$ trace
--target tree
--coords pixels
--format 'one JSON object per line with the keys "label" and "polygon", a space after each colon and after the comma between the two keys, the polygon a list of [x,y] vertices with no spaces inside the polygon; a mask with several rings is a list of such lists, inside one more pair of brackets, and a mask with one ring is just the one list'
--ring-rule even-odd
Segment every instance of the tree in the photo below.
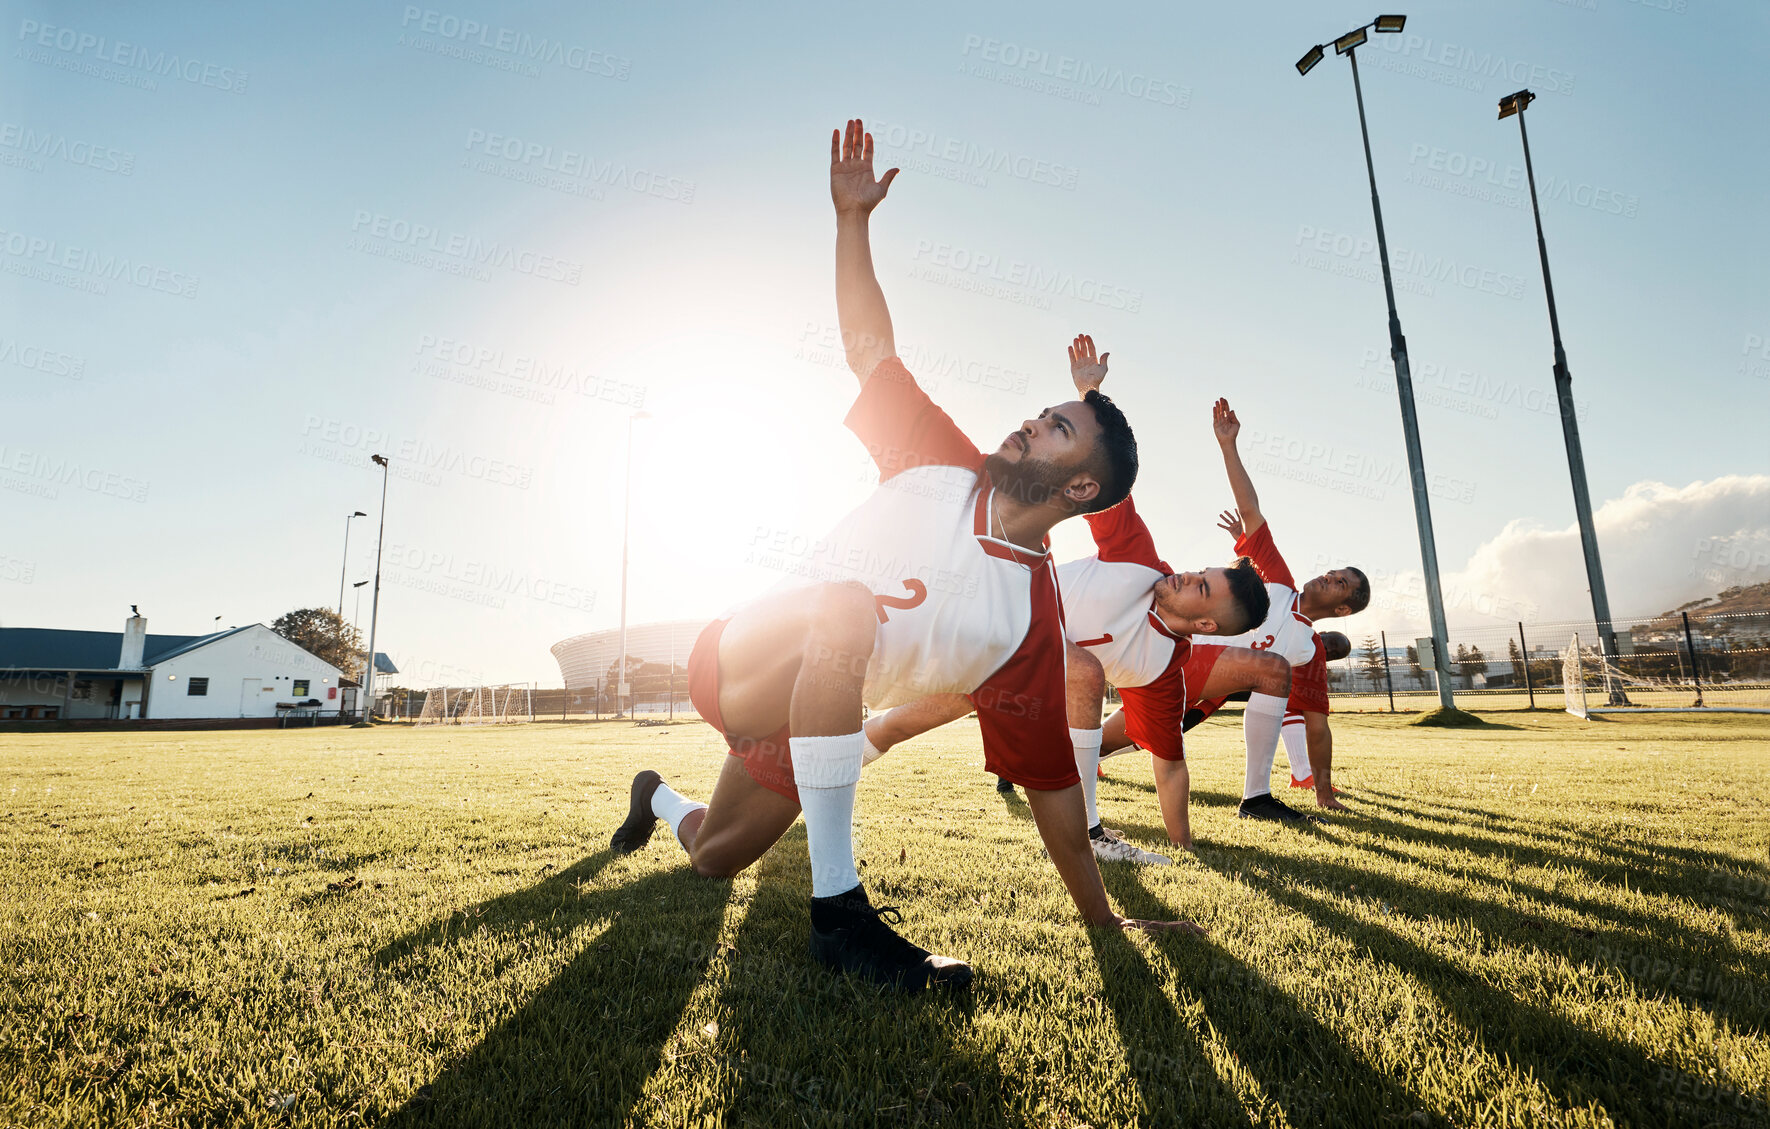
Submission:
{"label": "tree", "polygon": [[1508,639],[1508,655],[1513,671],[1514,685],[1521,687],[1527,684],[1525,660],[1516,640]]}
{"label": "tree", "polygon": [[1405,649],[1405,655],[1410,674],[1415,681],[1417,685],[1423,685],[1425,680],[1425,672],[1420,663],[1417,647],[1413,645],[1407,645]]}
{"label": "tree", "polygon": [[294,610],[277,618],[271,626],[273,631],[322,660],[336,667],[353,679],[359,678],[364,661],[363,641],[356,629],[343,621],[331,608],[307,608]]}
{"label": "tree", "polygon": [[1386,656],[1382,650],[1376,637],[1366,634],[1360,659],[1360,664],[1366,677],[1370,680],[1373,689],[1380,691],[1384,688],[1387,665]]}

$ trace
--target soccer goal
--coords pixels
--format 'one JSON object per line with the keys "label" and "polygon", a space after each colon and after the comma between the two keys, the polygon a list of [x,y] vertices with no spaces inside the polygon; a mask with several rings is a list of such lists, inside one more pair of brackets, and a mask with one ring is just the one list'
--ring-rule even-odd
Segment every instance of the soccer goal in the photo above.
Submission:
{"label": "soccer goal", "polygon": [[[1761,692],[1745,699],[1749,704],[1740,704],[1736,695],[1727,704],[1717,705],[1704,701],[1704,686],[1676,678],[1656,678],[1628,672],[1596,648],[1583,648],[1576,633],[1561,656],[1566,712],[1587,720],[1591,714],[1653,713],[1770,713],[1770,707],[1754,702],[1765,697]],[[1589,680],[1606,705],[1589,706],[1587,696]],[[1737,695],[1731,683],[1723,686]]]}
{"label": "soccer goal", "polygon": [[533,686],[530,682],[461,688],[436,688],[427,693],[424,707],[415,723],[419,725],[442,724],[471,725],[523,723],[534,721]]}

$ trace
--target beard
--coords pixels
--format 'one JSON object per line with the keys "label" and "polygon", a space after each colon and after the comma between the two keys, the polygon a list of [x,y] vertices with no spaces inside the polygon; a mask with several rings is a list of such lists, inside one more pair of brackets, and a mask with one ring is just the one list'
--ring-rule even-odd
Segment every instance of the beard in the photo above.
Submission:
{"label": "beard", "polygon": [[996,489],[1017,501],[1033,505],[1043,505],[1059,495],[1074,473],[1048,460],[1025,457],[1014,463],[999,453],[993,453],[985,458],[984,469]]}

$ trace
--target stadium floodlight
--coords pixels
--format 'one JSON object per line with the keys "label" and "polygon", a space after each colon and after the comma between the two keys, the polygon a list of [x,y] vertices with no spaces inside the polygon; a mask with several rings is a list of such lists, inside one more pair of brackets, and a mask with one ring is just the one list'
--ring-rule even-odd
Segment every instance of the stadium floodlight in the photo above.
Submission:
{"label": "stadium floodlight", "polygon": [[1300,75],[1305,75],[1324,58],[1324,45],[1317,44],[1308,51],[1295,65]]}
{"label": "stadium floodlight", "polygon": [[619,677],[616,688],[616,717],[621,717],[621,704],[623,695],[630,695],[627,666],[627,607],[631,488],[631,466],[633,442],[633,423],[653,418],[648,411],[638,410],[629,414],[627,441],[623,531],[621,598],[619,642]]}
{"label": "stadium floodlight", "polygon": [[1500,100],[1499,105],[1498,120],[1502,120],[1515,114],[1521,114],[1536,97],[1531,91],[1525,89],[1506,96]]}
{"label": "stadium floodlight", "polygon": [[[1406,343],[1397,313],[1392,276],[1375,176],[1355,48],[1366,42],[1368,28],[1399,32],[1405,23],[1405,16],[1387,14],[1334,40],[1336,52],[1347,57],[1351,68],[1376,230],[1377,243],[1388,310],[1388,326],[1422,561],[1428,610],[1437,661],[1433,664],[1441,707],[1455,709],[1446,659],[1448,637],[1430,507]],[[1320,52],[1319,46],[1297,64],[1299,72],[1306,74],[1315,61],[1310,58]]]}
{"label": "stadium floodlight", "polygon": [[350,523],[354,518],[368,516],[362,511],[355,511],[347,517],[346,530],[344,544],[344,562],[341,566],[341,572],[339,602],[337,611],[340,621],[342,617],[342,606],[343,592],[348,562],[348,546],[350,531]]}
{"label": "stadium floodlight", "polygon": [[[1569,370],[1561,338],[1525,122],[1527,106],[1536,98],[1527,88],[1501,98],[1499,105],[1499,120],[1515,115],[1518,119],[1529,186],[1553,344],[1553,374],[1568,461],[1577,520],[1601,650],[1607,663],[1619,654],[1607,596],[1588,487]],[[1608,698],[1611,705],[1629,705],[1621,686],[1607,676]]]}
{"label": "stadium floodlight", "polygon": [[387,458],[378,454],[371,454],[372,462],[383,469],[383,483],[377,540],[377,556],[372,599],[371,628],[369,640],[368,657],[364,665],[363,690],[363,715],[355,725],[369,726],[373,708],[374,661],[376,633],[378,622],[378,601],[380,585],[382,550],[385,526],[385,506],[390,463]]}

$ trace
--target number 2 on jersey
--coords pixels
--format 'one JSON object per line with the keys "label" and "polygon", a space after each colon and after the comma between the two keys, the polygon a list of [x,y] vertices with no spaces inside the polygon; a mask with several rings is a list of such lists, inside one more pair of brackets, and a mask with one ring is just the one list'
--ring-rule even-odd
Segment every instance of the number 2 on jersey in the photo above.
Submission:
{"label": "number 2 on jersey", "polygon": [[909,598],[880,595],[875,595],[876,614],[881,625],[888,622],[887,608],[912,609],[923,603],[928,595],[925,584],[918,579],[911,578],[901,581],[904,587],[910,594]]}

